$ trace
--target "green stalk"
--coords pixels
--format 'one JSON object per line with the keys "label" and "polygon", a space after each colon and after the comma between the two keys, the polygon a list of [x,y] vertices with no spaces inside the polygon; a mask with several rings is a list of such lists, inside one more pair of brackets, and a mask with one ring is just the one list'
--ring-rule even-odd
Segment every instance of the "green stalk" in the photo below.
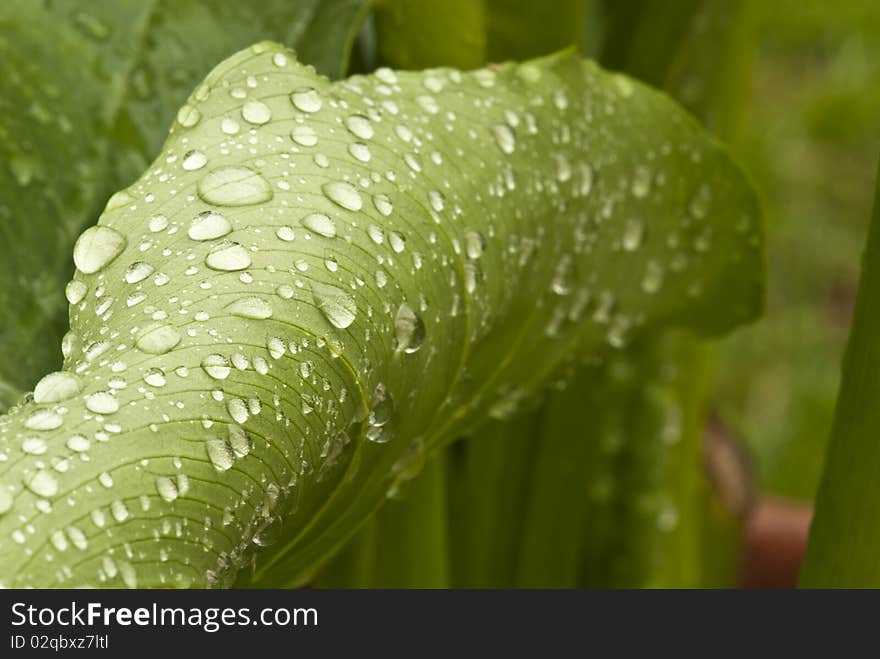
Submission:
{"label": "green stalk", "polygon": [[800,582],[801,587],[880,588],[880,518],[876,504],[880,497],[880,407],[877,400],[880,389],[880,237],[880,173],[878,173],[873,216],[869,227],[852,327],[842,365],[842,379],[822,478],[815,505],[815,513]]}

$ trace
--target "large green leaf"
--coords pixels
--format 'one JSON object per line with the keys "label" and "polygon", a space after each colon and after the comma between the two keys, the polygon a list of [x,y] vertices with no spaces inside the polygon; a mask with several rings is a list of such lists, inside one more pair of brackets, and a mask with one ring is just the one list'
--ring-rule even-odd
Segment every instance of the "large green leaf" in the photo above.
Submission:
{"label": "large green leaf", "polygon": [[[0,262],[0,407],[4,409],[42,373],[61,364],[57,347],[66,326],[66,304],[61,292],[72,268],[69,256],[74,238],[97,214],[110,192],[135,179],[158,152],[174,114],[195,86],[217,61],[261,38],[272,37],[302,49],[307,62],[317,64],[322,72],[337,76],[343,73],[348,50],[368,0],[271,0],[256,7],[219,0],[172,1],[168,0],[60,0],[51,3],[13,0],[0,4],[0,153],[5,164],[0,167],[0,234],[8,248]],[[334,31],[321,29],[332,20]]]}
{"label": "large green leaf", "polygon": [[67,293],[73,298],[64,372],[42,379],[33,396],[0,420],[2,498],[0,572],[6,585],[227,585],[244,565],[254,565],[253,584],[271,584],[302,577],[348,537],[429,451],[536,392],[561,363],[575,355],[596,355],[661,326],[683,324],[710,334],[751,319],[760,307],[762,281],[758,208],[751,190],[723,151],[665,96],[570,54],[464,74],[447,69],[410,73],[386,71],[333,84],[297,63],[292,52],[265,42],[242,52],[217,67],[183,106],[162,153],[136,184],[112,197],[97,226],[82,234],[73,253],[79,269]]}
{"label": "large green leaf", "polygon": [[880,564],[876,551],[880,538],[880,520],[877,515],[876,502],[880,493],[880,449],[876,440],[880,427],[880,408],[877,404],[877,393],[880,386],[880,345],[876,339],[880,330],[880,188],[880,172],[878,172],[873,216],[869,229],[851,332],[843,361],[842,378],[826,461],[815,507],[815,514],[800,582],[804,587],[875,588],[880,586]]}

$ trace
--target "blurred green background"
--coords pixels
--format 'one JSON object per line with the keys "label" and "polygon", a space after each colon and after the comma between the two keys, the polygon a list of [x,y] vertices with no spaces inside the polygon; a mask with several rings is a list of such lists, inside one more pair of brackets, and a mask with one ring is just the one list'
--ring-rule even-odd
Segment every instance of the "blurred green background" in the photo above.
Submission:
{"label": "blurred green background", "polygon": [[839,381],[839,366],[848,331],[858,281],[860,260],[872,201],[874,175],[880,146],[880,5],[874,0],[809,1],[751,2],[749,22],[754,30],[755,58],[743,123],[731,148],[752,177],[763,198],[766,211],[769,272],[766,318],[721,342],[715,375],[715,403],[724,426],[748,444],[756,463],[759,484],[764,491],[811,500],[818,484]]}

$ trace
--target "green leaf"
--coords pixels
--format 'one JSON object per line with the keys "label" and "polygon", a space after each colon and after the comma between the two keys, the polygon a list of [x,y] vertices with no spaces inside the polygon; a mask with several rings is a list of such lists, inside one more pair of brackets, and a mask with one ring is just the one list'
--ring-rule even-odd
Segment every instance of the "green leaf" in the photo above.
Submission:
{"label": "green leaf", "polygon": [[297,63],[291,51],[263,42],[220,64],[186,102],[159,158],[133,186],[113,196],[98,223],[79,238],[65,371],[40,381],[33,397],[0,419],[0,443],[10,458],[1,463],[0,576],[6,585],[230,585],[242,566],[254,566],[254,586],[306,579],[431,451],[539,391],[547,377],[574,355],[597,355],[659,328],[680,323],[706,333],[722,332],[758,313],[762,290],[759,214],[753,193],[727,155],[665,96],[570,54],[464,74],[446,69],[415,73],[383,71],[333,84]]}
{"label": "green leaf", "polygon": [[379,53],[383,61],[391,66],[404,69],[419,69],[434,66],[450,66],[465,69],[477,68],[486,62],[486,8],[483,1],[465,0],[445,0],[441,7],[432,0],[378,0],[376,7],[376,23]]}
{"label": "green leaf", "polygon": [[[4,409],[41,374],[60,365],[59,344],[66,325],[66,303],[61,293],[72,267],[68,256],[77,233],[99,213],[102,204],[112,191],[136,178],[159,151],[174,113],[215,62],[267,35],[297,46],[326,74],[341,75],[355,30],[369,2],[365,1],[271,0],[256,7],[219,0],[180,2],[153,0],[62,0],[46,5],[25,0],[11,0],[0,7],[0,149],[5,164],[0,167],[0,235],[10,247],[0,262],[0,407]],[[318,32],[332,19],[335,30]]]}
{"label": "green leaf", "polygon": [[800,581],[803,587],[872,588],[880,585],[880,565],[876,551],[880,538],[880,526],[876,509],[877,498],[880,494],[880,448],[876,443],[880,427],[880,408],[876,403],[880,377],[880,346],[876,340],[880,329],[880,315],[877,311],[880,300],[880,173],[878,173],[873,215],[869,228],[852,327],[843,361],[841,383],[824,470],[815,505],[815,513]]}
{"label": "green leaf", "polygon": [[525,59],[546,54],[565,47],[581,48],[587,45],[588,17],[596,12],[593,0],[558,0],[552,3],[516,0],[487,0],[487,10],[489,17],[487,24],[488,56],[490,60]]}

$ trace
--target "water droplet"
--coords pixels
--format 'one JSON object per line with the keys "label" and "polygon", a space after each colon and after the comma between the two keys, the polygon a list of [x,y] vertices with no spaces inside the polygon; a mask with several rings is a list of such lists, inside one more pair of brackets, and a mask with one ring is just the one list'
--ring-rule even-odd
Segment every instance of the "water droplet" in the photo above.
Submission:
{"label": "water droplet", "polygon": [[208,267],[215,270],[224,271],[237,271],[247,269],[251,264],[251,258],[247,251],[242,245],[232,242],[228,242],[220,245],[213,249],[206,257],[205,262]]}
{"label": "water droplet", "polygon": [[429,114],[437,114],[439,111],[439,105],[434,97],[427,95],[420,95],[415,99],[420,108]]}
{"label": "water droplet", "polygon": [[242,117],[248,122],[255,125],[262,125],[270,121],[272,115],[271,110],[264,102],[253,100],[244,104],[241,111]]}
{"label": "water droplet", "polygon": [[59,490],[59,484],[57,479],[51,472],[44,470],[38,470],[26,483],[26,487],[35,494],[42,497],[50,498],[56,495]]}
{"label": "water droplet", "polygon": [[416,353],[421,347],[424,342],[426,333],[424,324],[420,316],[415,313],[412,308],[404,303],[400,305],[397,312],[395,322],[395,339],[396,343],[395,350],[402,351],[407,354]]}
{"label": "water droplet", "polygon": [[651,172],[648,168],[641,166],[637,166],[634,172],[631,187],[632,194],[637,198],[644,198],[649,194],[651,185]]}
{"label": "water droplet", "polygon": [[300,111],[308,113],[314,113],[319,111],[323,105],[323,101],[319,93],[314,88],[306,87],[295,90],[291,93],[290,98],[293,105]]}
{"label": "water droplet", "polygon": [[156,478],[155,483],[156,489],[160,497],[167,502],[171,502],[177,499],[180,493],[177,484],[176,479],[164,476],[160,476]]}
{"label": "water droplet", "polygon": [[483,235],[479,232],[470,231],[465,233],[465,251],[468,258],[472,260],[477,260],[481,258],[486,246],[486,241]]}
{"label": "water droplet", "polygon": [[196,150],[191,150],[184,155],[181,165],[184,170],[193,171],[200,169],[207,164],[207,156],[202,151]]}
{"label": "water droplet", "polygon": [[289,225],[285,225],[280,227],[276,230],[276,236],[281,240],[287,242],[292,242],[295,238],[295,232],[293,228]]}
{"label": "water droplet", "polygon": [[88,410],[96,414],[112,414],[118,411],[119,407],[119,403],[111,393],[105,391],[91,394],[85,396],[85,405]]}
{"label": "water droplet", "polygon": [[336,226],[333,220],[327,215],[320,213],[311,213],[302,219],[301,223],[306,228],[315,233],[328,238],[334,238],[336,235]]}
{"label": "water droplet", "polygon": [[250,436],[238,425],[230,425],[228,437],[230,445],[237,458],[242,458],[247,456],[251,451],[253,447],[253,442]]}
{"label": "water droplet", "polygon": [[57,551],[61,552],[65,551],[69,547],[68,542],[62,531],[57,530],[52,533],[50,537],[50,541]]}
{"label": "water droplet", "polygon": [[164,387],[166,383],[166,379],[162,370],[158,368],[150,368],[144,376],[144,381],[149,385],[153,387]]}
{"label": "water droplet", "polygon": [[434,211],[439,212],[443,211],[445,206],[445,197],[440,191],[436,190],[432,190],[428,192],[428,197],[430,205]]}
{"label": "water droplet", "polygon": [[14,501],[12,494],[5,488],[0,488],[0,515],[1,515],[7,512],[12,508]]}
{"label": "water droplet", "polygon": [[622,246],[625,251],[631,252],[635,251],[640,247],[642,240],[644,231],[642,222],[636,219],[631,219],[627,221],[622,239]]}
{"label": "water droplet", "polygon": [[[136,589],[138,583],[137,574],[133,566],[127,562],[120,562],[118,566],[119,573],[126,587],[130,589]],[[120,522],[124,520],[116,520]]]}
{"label": "water droplet", "polygon": [[492,129],[493,136],[498,147],[506,154],[512,154],[515,148],[515,135],[513,130],[507,124],[496,124]]}
{"label": "water droplet", "polygon": [[393,210],[392,202],[388,196],[384,194],[375,194],[372,198],[373,204],[378,212],[385,217],[390,216]]}
{"label": "water droplet", "polygon": [[690,202],[688,207],[688,211],[693,218],[698,220],[703,219],[707,216],[711,203],[712,196],[710,187],[703,183],[697,190]]}
{"label": "water droplet", "polygon": [[148,222],[148,227],[151,232],[156,233],[162,231],[167,228],[168,224],[168,219],[163,215],[157,215],[150,218]]}
{"label": "water droplet", "polygon": [[405,239],[402,234],[395,231],[391,231],[388,237],[389,244],[394,252],[399,254],[404,251],[405,247]]}
{"label": "water droplet", "polygon": [[238,398],[229,398],[226,405],[227,410],[231,418],[238,424],[243,424],[248,420],[249,416],[247,406],[244,401]]}
{"label": "water droplet", "polygon": [[132,284],[142,281],[148,277],[154,272],[154,268],[150,264],[140,261],[132,263],[126,271],[124,278],[127,283]]}
{"label": "water droplet", "polygon": [[76,434],[78,435],[73,435],[66,441],[66,447],[75,452],[82,453],[88,451],[91,445],[90,441],[85,436]]}
{"label": "water droplet", "polygon": [[305,147],[310,147],[315,146],[318,142],[318,137],[316,132],[312,127],[304,125],[296,125],[291,132],[291,138],[295,143]]}
{"label": "water droplet", "polygon": [[43,409],[45,410],[37,410],[27,417],[24,423],[25,427],[32,430],[52,430],[60,427],[63,423],[63,418],[58,414],[51,410]]}
{"label": "water droplet", "polygon": [[270,355],[274,359],[278,359],[283,356],[286,350],[284,341],[278,337],[271,337],[267,339],[267,349]]}
{"label": "water droplet", "polygon": [[164,354],[168,352],[178,345],[181,339],[179,332],[172,325],[162,324],[153,324],[144,329],[136,341],[136,347],[142,351],[151,354]]}
{"label": "water droplet", "polygon": [[88,542],[86,537],[82,530],[74,526],[70,526],[67,530],[68,537],[76,548],[82,551],[86,550],[88,546]]}
{"label": "water droplet", "polygon": [[74,247],[73,256],[76,267],[82,272],[88,274],[96,273],[105,267],[117,257],[124,249],[126,245],[126,239],[118,232],[111,228],[103,226],[94,226],[85,230],[78,238]]}
{"label": "water droplet", "polygon": [[241,317],[252,319],[266,319],[271,317],[273,312],[271,304],[266,300],[262,298],[254,296],[247,296],[239,299],[227,305],[224,309],[231,314]]}
{"label": "water droplet", "polygon": [[392,397],[383,384],[377,384],[372,397],[365,436],[368,440],[377,443],[386,443],[392,439],[389,424],[397,407]]}
{"label": "water droplet", "polygon": [[206,450],[209,458],[215,470],[221,472],[226,471],[233,466],[235,458],[235,454],[232,448],[224,439],[218,438],[211,438],[206,441]]}
{"label": "water droplet", "polygon": [[662,285],[664,274],[664,268],[657,262],[652,260],[647,263],[645,272],[641,284],[642,289],[645,293],[652,294],[657,292]]}
{"label": "water droplet", "polygon": [[61,371],[49,374],[43,377],[37,384],[34,389],[33,398],[35,403],[42,404],[59,402],[68,399],[78,393],[81,387],[79,379],[77,376],[71,373]]}
{"label": "water droplet", "polygon": [[328,321],[336,328],[343,329],[348,327],[354,322],[357,312],[356,303],[350,295],[341,289],[331,285],[313,282],[312,287],[313,297],[316,304]]}
{"label": "water droplet", "polygon": [[369,148],[366,144],[360,143],[354,143],[349,145],[348,150],[350,154],[357,160],[365,163],[371,161],[371,153]]}
{"label": "water droplet", "polygon": [[76,280],[72,280],[66,285],[65,292],[65,296],[70,305],[76,305],[80,303],[88,291],[88,286],[83,282]]}
{"label": "water droplet", "polygon": [[211,171],[201,178],[198,183],[197,190],[199,197],[207,203],[222,206],[241,206],[258,204],[270,200],[273,196],[273,191],[267,180],[253,170],[243,167],[228,167]]}
{"label": "water droplet", "polygon": [[231,224],[226,217],[218,213],[211,211],[205,211],[195,216],[190,224],[188,231],[188,236],[192,239],[198,241],[214,240],[229,234],[232,230]]}
{"label": "water droplet", "polygon": [[352,115],[346,118],[345,123],[346,128],[355,136],[363,140],[370,140],[374,135],[374,130],[371,123],[368,118],[362,115]]}
{"label": "water droplet", "polygon": [[240,124],[236,120],[229,118],[224,118],[221,122],[221,130],[224,134],[229,135],[236,135],[240,130]]}
{"label": "water droplet", "polygon": [[24,453],[32,455],[41,455],[45,453],[48,447],[46,441],[41,437],[29,437],[22,440],[21,449]]}
{"label": "water droplet", "polygon": [[116,521],[121,523],[125,521],[130,517],[130,513],[125,503],[120,500],[114,500],[111,505],[111,514]]}
{"label": "water droplet", "polygon": [[201,120],[201,113],[195,106],[188,104],[184,104],[179,110],[177,114],[177,120],[180,125],[186,128],[190,128],[196,125]]}
{"label": "water droplet", "polygon": [[331,182],[323,185],[322,190],[327,198],[339,206],[347,210],[354,211],[358,211],[362,208],[363,202],[360,194],[352,184],[347,182]]}
{"label": "water droplet", "polygon": [[231,371],[231,366],[229,361],[225,356],[218,354],[209,354],[202,360],[201,365],[203,369],[209,377],[218,380],[222,380],[227,378]]}

